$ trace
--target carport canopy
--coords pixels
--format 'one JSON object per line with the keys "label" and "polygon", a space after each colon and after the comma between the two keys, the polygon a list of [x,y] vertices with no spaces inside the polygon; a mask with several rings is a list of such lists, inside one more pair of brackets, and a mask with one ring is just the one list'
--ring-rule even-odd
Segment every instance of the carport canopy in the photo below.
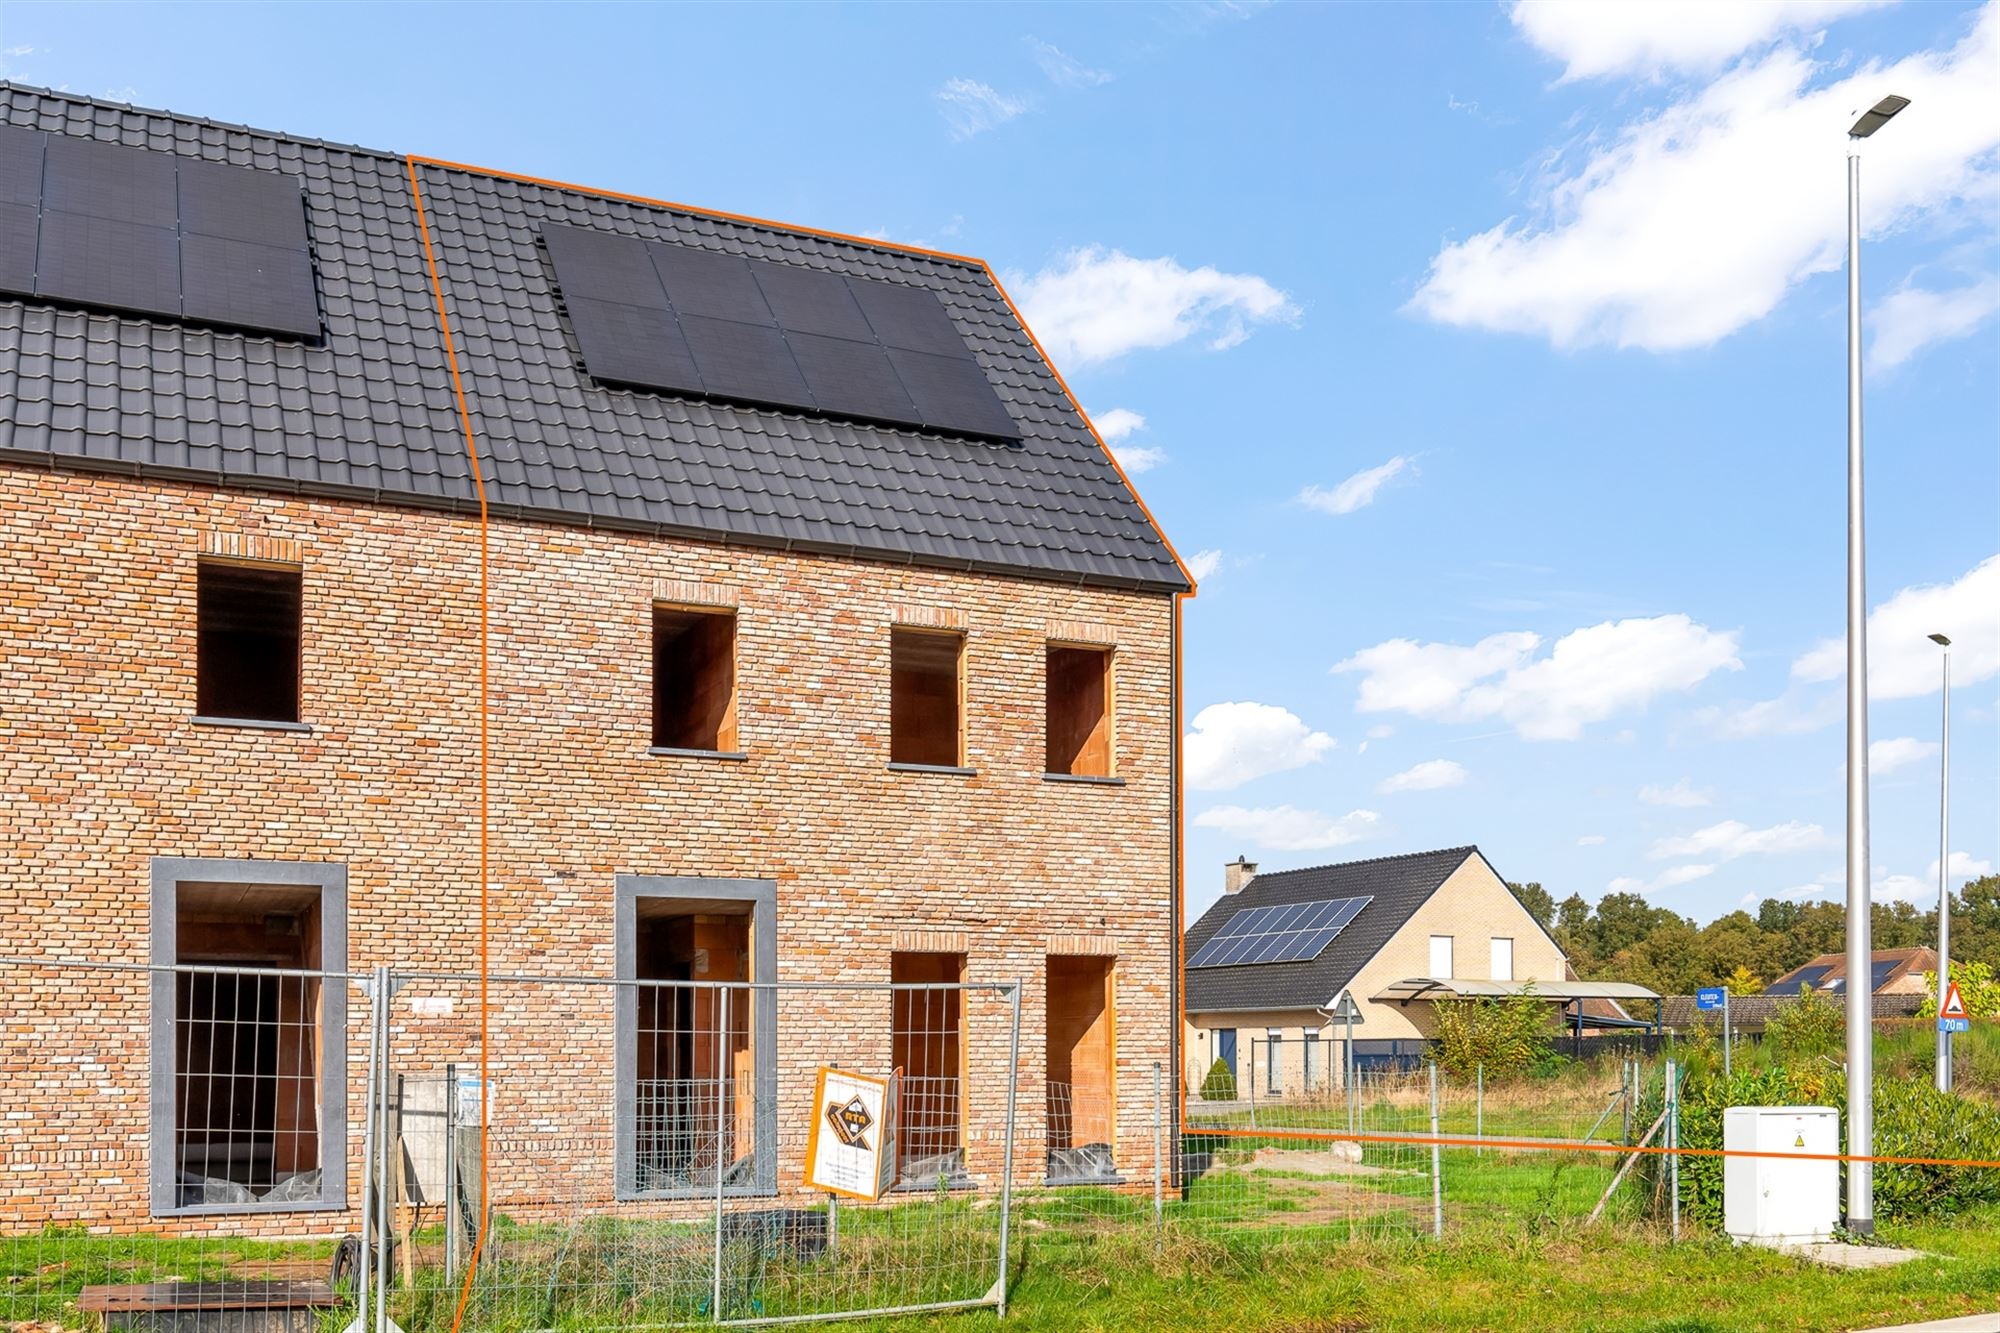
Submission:
{"label": "carport canopy", "polygon": [[1378,1002],[1457,998],[1498,998],[1532,992],[1537,997],[1560,1003],[1603,999],[1616,1001],[1661,999],[1659,994],[1637,984],[1607,981],[1503,981],[1444,978],[1412,978],[1392,983],[1372,998]]}

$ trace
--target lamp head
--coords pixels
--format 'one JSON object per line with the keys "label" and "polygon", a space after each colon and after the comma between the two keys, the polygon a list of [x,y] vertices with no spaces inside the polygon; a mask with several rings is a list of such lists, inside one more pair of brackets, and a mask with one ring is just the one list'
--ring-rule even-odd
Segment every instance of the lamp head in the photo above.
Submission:
{"label": "lamp head", "polygon": [[1942,646],[1949,647],[1951,643],[1950,638],[1941,633],[1933,633],[1927,636],[1932,641]]}
{"label": "lamp head", "polygon": [[1860,117],[1850,129],[1849,136],[1856,139],[1869,137],[1910,104],[1910,99],[1893,94],[1883,98]]}

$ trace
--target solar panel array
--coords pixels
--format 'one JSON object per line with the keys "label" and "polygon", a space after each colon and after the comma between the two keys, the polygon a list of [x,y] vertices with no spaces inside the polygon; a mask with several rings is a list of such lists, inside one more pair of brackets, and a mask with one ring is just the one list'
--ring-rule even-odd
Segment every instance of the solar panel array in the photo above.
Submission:
{"label": "solar panel array", "polygon": [[990,438],[1018,440],[1020,432],[937,296],[927,290],[550,223],[542,233],[589,374],[599,381]]}
{"label": "solar panel array", "polygon": [[56,134],[0,126],[0,291],[52,302],[172,318],[263,332],[316,337],[321,331],[301,188],[287,176]]}
{"label": "solar panel array", "polygon": [[1305,961],[1316,957],[1373,900],[1369,895],[1243,909],[1234,914],[1189,960],[1187,966],[1194,968]]}
{"label": "solar panel array", "polygon": [[1833,968],[1823,965],[1801,969],[1797,975],[1789,979],[1775,983],[1763,992],[1768,995],[1796,995],[1806,986],[1818,987],[1823,979]]}

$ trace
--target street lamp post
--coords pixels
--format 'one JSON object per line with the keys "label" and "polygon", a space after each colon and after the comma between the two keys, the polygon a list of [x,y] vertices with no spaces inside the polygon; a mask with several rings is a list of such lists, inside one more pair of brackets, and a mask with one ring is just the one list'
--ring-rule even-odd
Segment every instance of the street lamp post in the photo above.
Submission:
{"label": "street lamp post", "polygon": [[[1942,647],[1942,691],[1939,898],[1937,948],[1938,1001],[1941,1012],[1950,979],[1949,929],[1950,887],[1949,856],[1950,686],[1950,640],[1945,634],[1935,633],[1927,637]],[[1952,1035],[1940,1022],[1936,1038],[1936,1086],[1940,1092],[1950,1092],[1952,1084]]]}
{"label": "street lamp post", "polygon": [[1907,98],[1890,95],[1861,115],[1850,129],[1847,162],[1848,208],[1848,534],[1846,632],[1847,774],[1846,778],[1847,1002],[1847,1109],[1849,1158],[1847,1174],[1847,1228],[1861,1235],[1873,1232],[1872,1162],[1864,1160],[1872,1155],[1872,989],[1861,981],[1872,974],[1868,813],[1865,568],[1863,518],[1861,321],[1859,271],[1859,145],[1910,104]]}

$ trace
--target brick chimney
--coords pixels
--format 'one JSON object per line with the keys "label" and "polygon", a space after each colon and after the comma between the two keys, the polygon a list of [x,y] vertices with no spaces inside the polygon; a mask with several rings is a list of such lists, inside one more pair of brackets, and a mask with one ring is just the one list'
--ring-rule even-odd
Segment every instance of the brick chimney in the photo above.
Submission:
{"label": "brick chimney", "polygon": [[1225,895],[1237,893],[1255,877],[1258,864],[1247,861],[1240,854],[1236,860],[1225,865],[1225,878],[1224,891]]}

